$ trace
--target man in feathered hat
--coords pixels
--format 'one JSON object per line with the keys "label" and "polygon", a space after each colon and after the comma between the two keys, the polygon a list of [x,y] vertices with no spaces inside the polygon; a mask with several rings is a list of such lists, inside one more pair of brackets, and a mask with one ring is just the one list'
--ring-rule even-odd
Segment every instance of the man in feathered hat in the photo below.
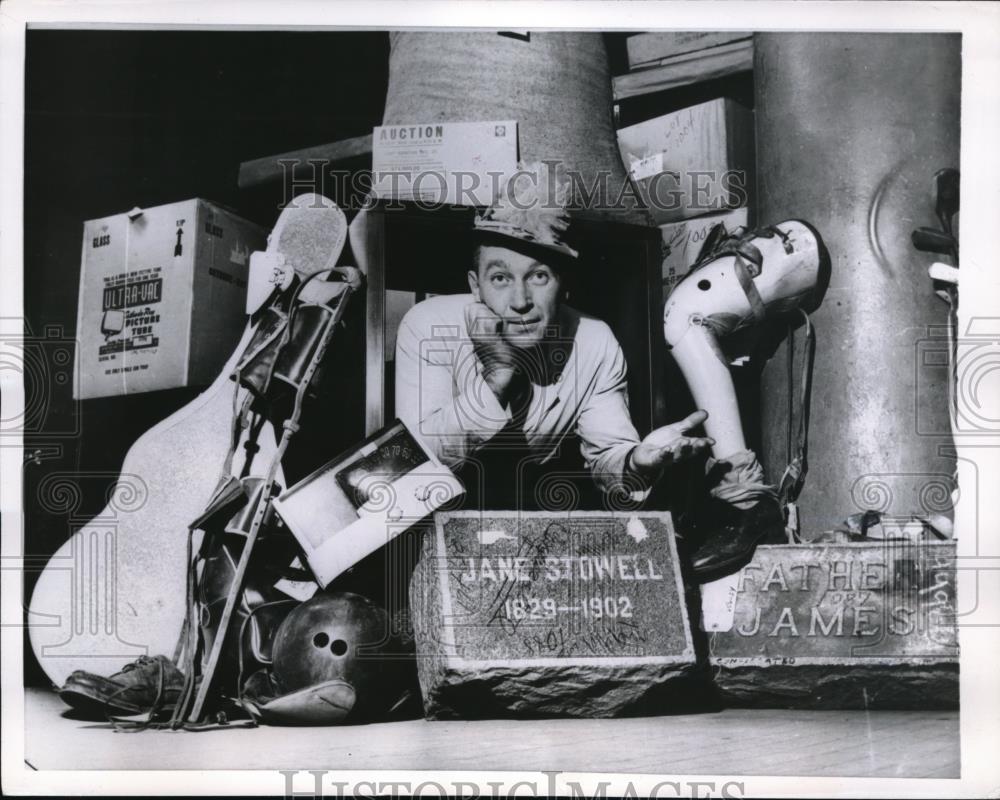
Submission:
{"label": "man in feathered hat", "polygon": [[531,469],[554,461],[566,436],[576,433],[586,467],[602,490],[643,498],[663,467],[708,450],[712,440],[687,434],[708,416],[700,410],[680,422],[654,430],[641,441],[629,416],[625,361],[620,345],[607,325],[566,305],[565,277],[579,255],[562,240],[568,224],[566,179],[542,163],[522,168],[511,177],[500,197],[475,222],[477,245],[468,278],[470,294],[433,297],[414,306],[399,324],[396,351],[396,413],[411,429],[417,431],[445,463],[460,470],[471,500],[483,507],[529,508],[537,504],[538,481]]}

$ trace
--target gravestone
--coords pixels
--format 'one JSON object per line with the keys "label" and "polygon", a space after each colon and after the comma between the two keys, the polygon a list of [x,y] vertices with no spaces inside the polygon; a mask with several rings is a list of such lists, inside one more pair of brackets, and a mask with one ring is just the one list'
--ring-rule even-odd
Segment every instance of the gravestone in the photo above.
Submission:
{"label": "gravestone", "polygon": [[435,514],[435,531],[429,532],[410,589],[419,676],[427,718],[451,718],[513,715],[602,717],[654,711],[695,667],[695,657],[669,513],[616,514],[601,512],[540,513],[471,511]]}
{"label": "gravestone", "polygon": [[726,704],[777,707],[844,708],[958,708],[959,651],[955,610],[955,542],[921,543],[888,540],[880,543],[782,545],[758,547],[753,560],[727,585],[723,582],[703,595],[703,626],[709,633],[710,666],[716,686]]}

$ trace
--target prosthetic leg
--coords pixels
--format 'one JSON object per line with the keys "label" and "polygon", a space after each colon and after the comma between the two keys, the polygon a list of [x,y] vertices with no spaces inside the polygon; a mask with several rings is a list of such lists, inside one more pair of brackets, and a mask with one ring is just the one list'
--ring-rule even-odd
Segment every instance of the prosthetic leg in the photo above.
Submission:
{"label": "prosthetic leg", "polygon": [[698,580],[708,581],[734,571],[749,560],[757,543],[765,539],[784,540],[784,520],[778,501],[778,488],[765,482],[762,466],[746,444],[729,363],[719,343],[738,331],[761,324],[766,318],[816,305],[823,250],[819,235],[800,221],[788,221],[764,229],[728,237],[720,226],[712,232],[694,267],[669,296],[664,309],[664,337],[689,386],[696,405],[709,413],[704,429],[715,442],[709,473],[711,501],[680,528],[698,542],[691,563]]}

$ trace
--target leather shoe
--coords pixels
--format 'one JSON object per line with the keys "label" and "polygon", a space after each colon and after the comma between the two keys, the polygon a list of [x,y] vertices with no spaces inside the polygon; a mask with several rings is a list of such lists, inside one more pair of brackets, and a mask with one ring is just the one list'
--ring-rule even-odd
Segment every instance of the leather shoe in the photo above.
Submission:
{"label": "leather shoe", "polygon": [[109,716],[128,716],[147,712],[155,707],[169,708],[176,704],[184,685],[184,675],[167,656],[159,655],[155,657],[142,656],[132,663],[125,665],[121,671],[107,678],[81,670],[73,672],[59,691],[60,698],[79,713],[91,719],[105,720]]}
{"label": "leather shoe", "polygon": [[787,541],[784,530],[783,516],[776,500],[762,499],[749,509],[741,509],[723,501],[713,500],[706,511],[694,518],[686,520],[690,537],[695,545],[691,561],[693,574],[699,583],[705,583],[735,572],[750,562],[757,545],[761,543],[783,543]]}

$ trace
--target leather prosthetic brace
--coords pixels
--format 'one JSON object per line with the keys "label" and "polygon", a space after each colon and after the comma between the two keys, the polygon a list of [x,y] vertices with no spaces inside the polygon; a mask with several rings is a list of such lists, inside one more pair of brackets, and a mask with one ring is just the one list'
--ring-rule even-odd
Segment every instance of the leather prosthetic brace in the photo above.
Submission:
{"label": "leather prosthetic brace", "polygon": [[[199,724],[220,696],[237,696],[247,669],[267,663],[270,637],[289,607],[273,590],[276,567],[283,578],[294,555],[291,537],[272,528],[271,500],[281,490],[276,481],[288,443],[300,425],[303,402],[318,383],[317,374],[334,331],[341,322],[350,297],[362,285],[362,274],[354,267],[334,267],[344,241],[343,213],[329,200],[317,195],[300,195],[287,205],[271,234],[267,253],[257,253],[251,264],[251,275],[271,272],[270,281],[257,281],[253,292],[248,293],[248,312],[257,311],[255,330],[232,375],[236,388],[233,440],[220,484],[206,514],[191,527],[206,531],[200,551],[201,575],[189,571],[189,609],[188,638],[178,646],[184,657],[188,682],[170,724]],[[280,413],[282,434],[264,475],[250,473],[258,438],[266,420]],[[242,440],[247,453],[239,476],[231,472],[235,449]]]}
{"label": "leather prosthetic brace", "polygon": [[784,541],[784,523],[776,487],[769,485],[755,453],[747,447],[728,359],[719,344],[736,333],[759,325],[766,319],[811,305],[819,282],[823,248],[818,234],[806,224],[794,220],[734,236],[726,236],[721,225],[714,229],[693,268],[668,297],[664,312],[664,337],[687,382],[697,407],[707,411],[706,434],[715,440],[708,469],[711,500],[692,518],[688,518],[685,534],[694,541],[693,568],[698,580],[710,580],[734,571],[747,562],[760,540]]}
{"label": "leather prosthetic brace", "polygon": [[[220,486],[208,511],[193,525],[207,534],[203,541],[201,556],[203,566],[197,588],[198,621],[201,637],[201,674],[215,683],[222,696],[238,697],[244,679],[256,669],[270,663],[270,644],[276,627],[296,603],[273,587],[278,579],[309,580],[309,573],[292,566],[299,550],[287,530],[275,528],[269,497],[281,492],[274,480],[274,464],[267,478],[248,474],[259,425],[252,421],[269,416],[269,409],[283,395],[294,394],[294,410],[285,423],[284,443],[297,428],[303,397],[315,386],[323,355],[333,330],[342,319],[350,294],[361,286],[361,276],[355,268],[343,267],[314,273],[301,280],[297,277],[285,290],[276,291],[231,377],[250,394],[243,426],[250,431],[247,456],[241,478],[230,477]],[[253,548],[252,558],[240,558],[248,548]],[[232,621],[226,617],[226,605],[232,606]]]}
{"label": "leather prosthetic brace", "polygon": [[[233,378],[258,397],[266,397],[269,391],[278,389],[275,379],[290,388],[297,387],[314,358],[324,331],[344,300],[346,295],[360,287],[362,278],[359,271],[350,266],[330,270],[338,280],[314,280],[318,273],[300,282],[297,277],[288,290],[277,293],[273,301],[265,310],[247,348],[237,364]],[[310,387],[319,382],[322,366],[314,371]]]}

